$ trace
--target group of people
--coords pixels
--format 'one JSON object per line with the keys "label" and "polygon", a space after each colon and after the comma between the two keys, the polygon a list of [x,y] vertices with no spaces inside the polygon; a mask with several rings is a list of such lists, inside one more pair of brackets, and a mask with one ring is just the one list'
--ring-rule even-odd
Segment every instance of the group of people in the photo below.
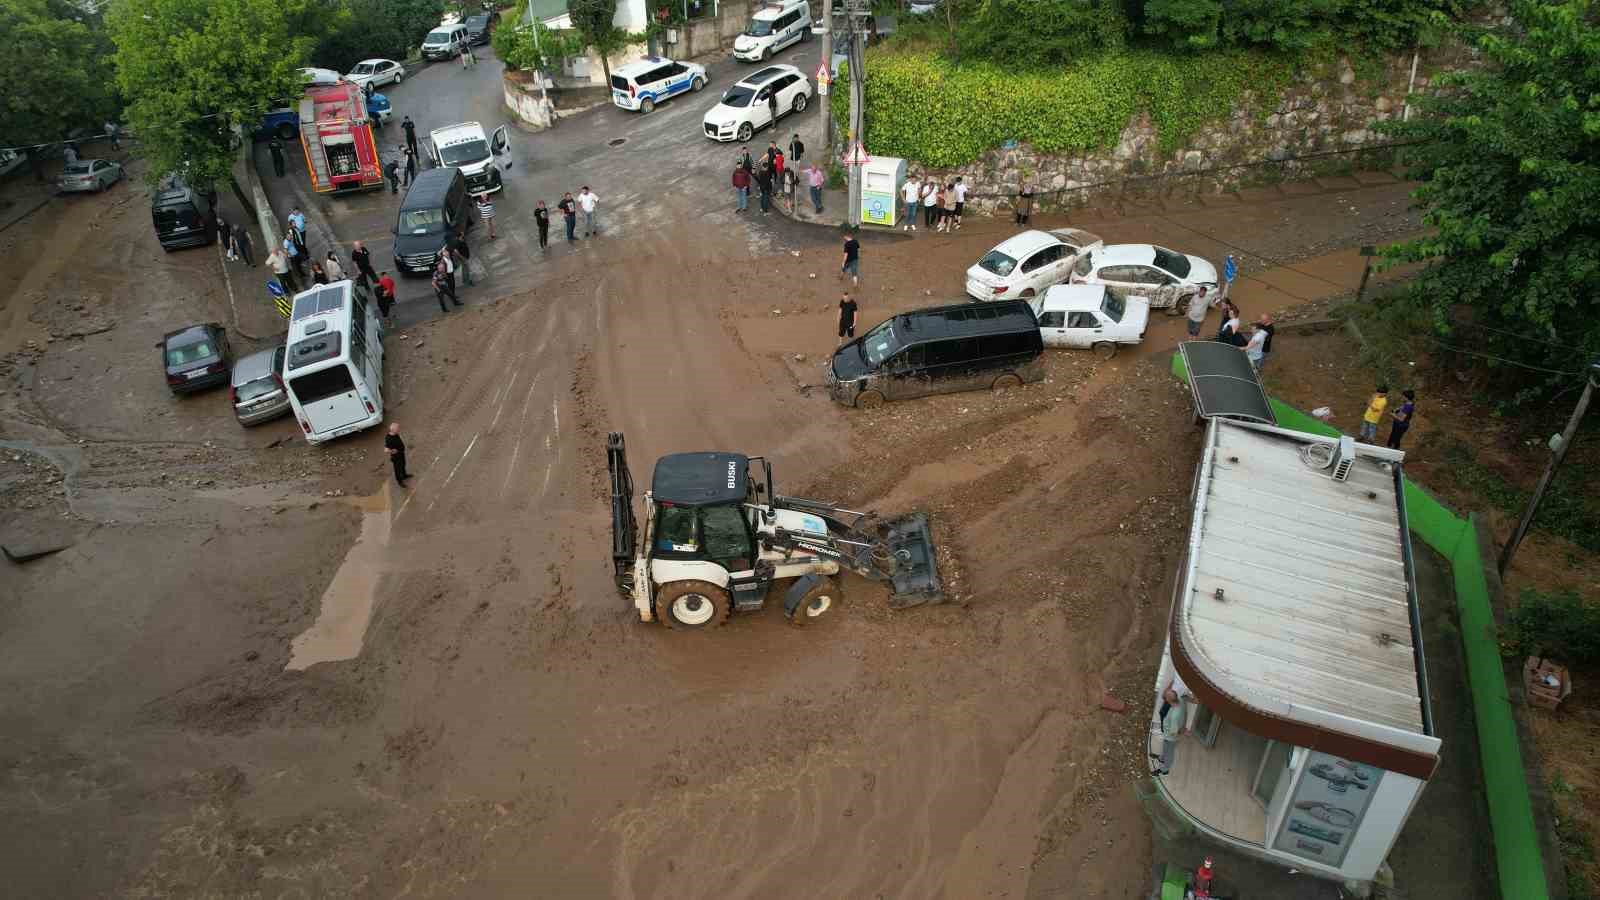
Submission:
{"label": "group of people", "polygon": [[808,188],[811,202],[816,214],[823,213],[822,190],[825,180],[824,172],[813,162],[802,171],[796,168],[806,152],[804,145],[796,132],[789,143],[787,153],[772,140],[767,150],[759,157],[752,157],[748,146],[742,147],[730,179],[736,193],[736,212],[747,211],[752,188],[757,190],[762,214],[770,211],[774,195],[778,196],[789,212],[794,213],[798,187],[803,179]]}
{"label": "group of people", "polygon": [[1188,335],[1192,338],[1200,335],[1209,307],[1215,303],[1221,306],[1221,323],[1212,340],[1229,344],[1242,348],[1253,369],[1260,374],[1271,355],[1275,328],[1270,314],[1262,314],[1254,324],[1242,326],[1242,316],[1237,306],[1224,291],[1215,297],[1209,296],[1206,288],[1202,286],[1189,297],[1186,313]]}
{"label": "group of people", "polygon": [[925,227],[942,232],[954,231],[961,227],[968,187],[960,176],[948,183],[942,183],[931,175],[919,180],[916,176],[909,177],[902,187],[902,196],[905,206],[905,212],[902,224],[902,231],[916,231],[919,207],[922,212]]}
{"label": "group of people", "polygon": [[[378,272],[373,265],[370,252],[360,240],[353,242],[348,263],[341,261],[338,252],[330,247],[322,258],[314,258],[307,245],[306,216],[299,207],[295,207],[286,219],[284,240],[269,252],[266,260],[275,280],[286,293],[292,294],[315,287],[351,278],[374,288],[381,315],[386,319],[390,316],[395,297],[395,283],[387,271]],[[239,225],[232,228],[233,241],[224,243],[231,259],[241,259],[253,267],[248,231]],[[225,224],[219,223],[219,229],[226,230]]]}
{"label": "group of people", "polygon": [[[1358,438],[1365,442],[1375,441],[1380,424],[1389,405],[1388,384],[1379,383],[1364,412]],[[1386,447],[1398,450],[1416,412],[1416,392],[1412,389],[1402,390],[1403,401],[1399,407],[1390,413],[1391,429],[1386,442]]]}

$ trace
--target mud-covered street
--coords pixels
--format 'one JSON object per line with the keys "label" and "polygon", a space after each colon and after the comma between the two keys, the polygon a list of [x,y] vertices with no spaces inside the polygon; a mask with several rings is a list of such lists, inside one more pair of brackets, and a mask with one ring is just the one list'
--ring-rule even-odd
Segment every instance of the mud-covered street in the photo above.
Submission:
{"label": "mud-covered street", "polygon": [[[833,349],[839,254],[830,231],[752,241],[743,227],[653,228],[641,221],[595,239],[615,252],[561,254],[538,262],[538,287],[389,333],[385,397],[410,446],[411,489],[393,484],[377,429],[313,448],[291,418],[243,430],[224,390],[172,398],[153,346],[167,330],[195,321],[234,322],[216,248],[161,254],[141,188],[121,185],[102,196],[56,200],[0,235],[0,542],[59,535],[71,548],[25,565],[0,564],[0,807],[11,828],[0,850],[15,896],[1142,897],[1149,886],[1149,830],[1131,786],[1144,772],[1146,705],[1198,443],[1186,391],[1167,371],[1183,322],[1157,315],[1142,345],[1105,362],[1088,353],[1049,351],[1047,381],[993,394],[956,394],[854,411],[813,390]],[[644,625],[611,583],[604,445],[607,431],[624,431],[639,482],[661,453],[719,448],[771,457],[780,490],[877,512],[928,511],[952,603],[892,613],[882,587],[845,576],[842,606],[815,627],[792,627],[774,605],[704,634]],[[1402,183],[1372,175],[1187,205],[1108,205],[1069,220],[1116,242],[1155,241],[1212,259],[1238,254],[1244,279],[1233,292],[1248,316],[1355,288],[1355,247],[1415,230]],[[1008,220],[972,220],[954,235],[866,236],[860,321],[961,296],[961,272],[1013,229]],[[1100,709],[1107,691],[1131,704],[1127,715]],[[1035,228],[1070,224],[1066,217],[1035,216]],[[240,353],[271,345],[233,336]]]}

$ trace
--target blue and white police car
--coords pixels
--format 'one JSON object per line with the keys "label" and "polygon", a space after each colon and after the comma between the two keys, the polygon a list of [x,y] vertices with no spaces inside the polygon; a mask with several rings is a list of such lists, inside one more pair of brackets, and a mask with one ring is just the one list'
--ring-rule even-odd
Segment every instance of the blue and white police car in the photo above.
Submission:
{"label": "blue and white police car", "polygon": [[612,98],[615,105],[624,109],[650,113],[657,104],[681,93],[700,91],[708,81],[706,71],[701,65],[676,61],[660,57],[647,57],[642,60],[613,69],[611,78]]}

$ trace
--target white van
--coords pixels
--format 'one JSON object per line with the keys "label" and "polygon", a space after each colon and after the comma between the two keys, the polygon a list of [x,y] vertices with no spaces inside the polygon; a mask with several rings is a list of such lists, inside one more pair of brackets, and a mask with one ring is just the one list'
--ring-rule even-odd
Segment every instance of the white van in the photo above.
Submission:
{"label": "white van", "polygon": [[680,93],[701,90],[707,82],[707,74],[703,66],[693,63],[684,63],[660,57],[650,57],[612,69],[611,83],[613,104],[621,108],[649,113],[661,102]]}
{"label": "white van", "polygon": [[468,28],[463,24],[442,24],[428,33],[421,46],[421,54],[424,59],[449,59],[459,55],[468,42]]}
{"label": "white van", "polygon": [[746,30],[735,39],[733,57],[745,61],[765,61],[778,51],[795,43],[809,39],[812,21],[807,0],[784,0],[767,4],[754,13]]}

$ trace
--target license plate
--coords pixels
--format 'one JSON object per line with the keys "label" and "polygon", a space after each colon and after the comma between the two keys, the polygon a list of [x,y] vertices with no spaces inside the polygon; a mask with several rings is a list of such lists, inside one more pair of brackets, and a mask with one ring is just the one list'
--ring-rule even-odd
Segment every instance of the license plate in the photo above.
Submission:
{"label": "license plate", "polygon": [[186,373],[185,377],[189,379],[193,379],[201,377],[209,373],[204,370],[197,370]]}

